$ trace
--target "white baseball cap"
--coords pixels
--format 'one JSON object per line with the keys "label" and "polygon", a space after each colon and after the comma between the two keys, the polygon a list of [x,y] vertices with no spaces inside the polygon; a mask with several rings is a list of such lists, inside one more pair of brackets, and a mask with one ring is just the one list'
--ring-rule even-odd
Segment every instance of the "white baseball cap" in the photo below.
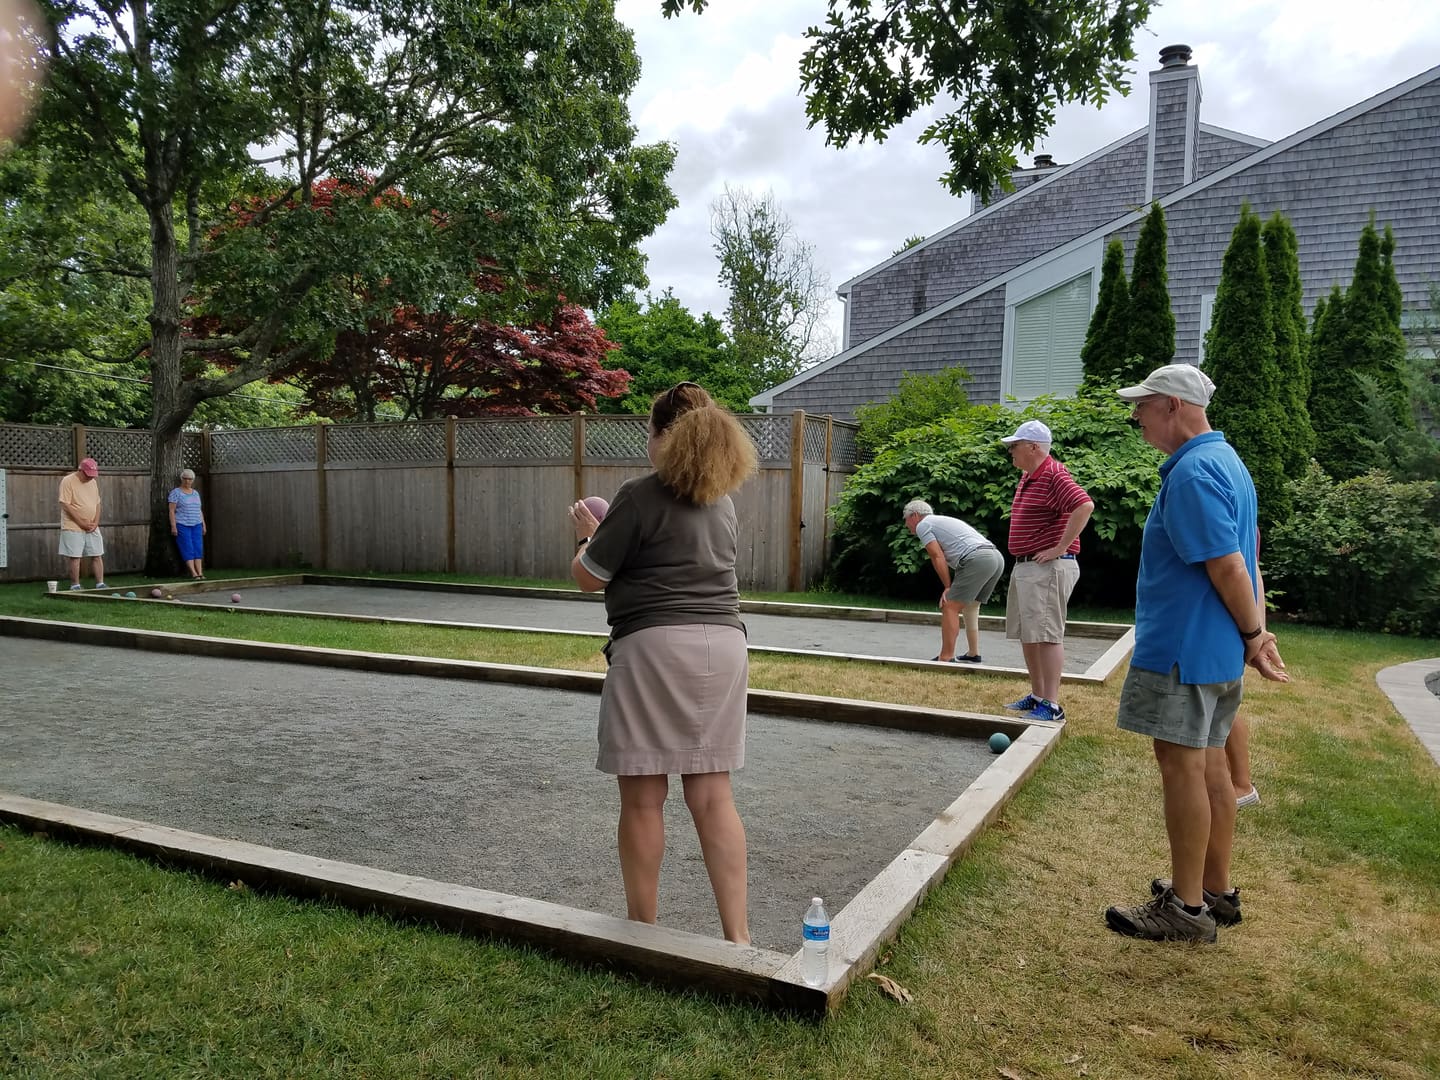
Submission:
{"label": "white baseball cap", "polygon": [[1215,389],[1213,381],[1196,366],[1182,363],[1166,365],[1156,369],[1139,384],[1117,390],[1118,395],[1130,401],[1153,396],[1173,396],[1203,408],[1208,406]]}
{"label": "white baseball cap", "polygon": [[1036,420],[1029,420],[1020,424],[1013,434],[1001,439],[1002,443],[1009,445],[1021,441],[1028,441],[1036,443],[1049,445],[1053,441],[1050,429],[1043,422]]}

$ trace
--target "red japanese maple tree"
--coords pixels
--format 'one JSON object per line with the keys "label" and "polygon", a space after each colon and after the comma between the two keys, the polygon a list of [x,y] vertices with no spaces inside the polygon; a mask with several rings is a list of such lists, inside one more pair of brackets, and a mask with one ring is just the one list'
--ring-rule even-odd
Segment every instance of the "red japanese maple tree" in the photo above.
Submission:
{"label": "red japanese maple tree", "polygon": [[[596,408],[597,399],[624,395],[631,381],[629,372],[604,368],[605,356],[617,347],[580,307],[530,281],[516,285],[483,259],[472,278],[473,291],[449,305],[457,310],[425,312],[410,304],[376,313],[376,304],[392,283],[385,277],[357,275],[351,287],[371,312],[362,329],[348,328],[323,338],[325,344],[291,350],[292,358],[273,377],[303,387],[310,412],[330,418],[375,421],[382,403],[397,405],[404,419],[429,419],[444,416],[556,414]],[[384,212],[415,213],[410,199],[393,189],[360,201],[361,190],[332,177],[318,182],[308,204],[288,203],[279,214],[314,213],[322,221],[362,205]],[[230,320],[214,306],[210,315],[188,321],[193,335],[221,339]],[[250,224],[261,202],[233,207],[235,224]],[[431,215],[428,223],[439,234],[445,232],[444,218]],[[229,358],[219,351],[200,354],[224,366]],[[503,321],[486,317],[500,311],[509,316]]]}

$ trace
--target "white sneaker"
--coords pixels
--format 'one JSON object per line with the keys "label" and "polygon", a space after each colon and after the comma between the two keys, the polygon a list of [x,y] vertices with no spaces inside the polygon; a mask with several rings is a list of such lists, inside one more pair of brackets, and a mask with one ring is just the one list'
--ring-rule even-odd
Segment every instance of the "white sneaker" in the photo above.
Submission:
{"label": "white sneaker", "polygon": [[1257,789],[1252,785],[1250,791],[1244,795],[1236,798],[1237,809],[1242,809],[1251,806],[1259,804],[1261,800]]}
{"label": "white sneaker", "polygon": [[69,591],[82,591],[83,587],[81,584],[77,583],[71,585]]}
{"label": "white sneaker", "polygon": [[97,582],[95,586],[94,585],[95,590],[103,590],[107,588],[107,585],[103,582]]}

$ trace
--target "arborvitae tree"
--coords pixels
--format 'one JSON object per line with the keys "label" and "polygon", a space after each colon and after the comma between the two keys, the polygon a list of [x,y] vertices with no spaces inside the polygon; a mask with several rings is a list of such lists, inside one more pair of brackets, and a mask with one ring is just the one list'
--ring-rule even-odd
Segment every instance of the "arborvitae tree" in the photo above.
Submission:
{"label": "arborvitae tree", "polygon": [[1206,339],[1206,367],[1217,387],[1208,412],[1213,426],[1224,433],[1249,470],[1258,492],[1260,524],[1265,527],[1285,519],[1288,509],[1284,467],[1284,416],[1279,397],[1281,379],[1275,356],[1275,338],[1271,315],[1270,288],[1261,246],[1261,221],[1245,202],[1224,258],[1211,323]]}
{"label": "arborvitae tree", "polygon": [[1280,379],[1278,399],[1286,421],[1283,445],[1285,470],[1293,480],[1303,477],[1313,452],[1315,439],[1308,411],[1309,375],[1305,319],[1303,308],[1296,233],[1288,220],[1278,210],[1265,224],[1262,234],[1266,274],[1270,285],[1271,318],[1275,342],[1275,357]]}
{"label": "arborvitae tree", "polygon": [[1080,353],[1086,383],[1096,385],[1117,383],[1126,354],[1129,319],[1129,293],[1126,279],[1124,247],[1117,236],[1108,243],[1105,253],[1097,303]]}
{"label": "arborvitae tree", "polygon": [[1171,362],[1175,351],[1175,321],[1168,292],[1166,262],[1167,233],[1163,209],[1155,201],[1141,229],[1137,243],[1130,282],[1128,340],[1125,354],[1127,359],[1120,372],[1122,379],[1138,381],[1155,368]]}
{"label": "arborvitae tree", "polygon": [[1344,353],[1344,343],[1347,336],[1345,297],[1337,283],[1328,297],[1317,301],[1310,340],[1311,389],[1308,404],[1312,427],[1316,437],[1315,458],[1326,472],[1336,478],[1350,477],[1364,471],[1369,462],[1356,461],[1361,435],[1360,411],[1357,405],[1357,390]]}
{"label": "arborvitae tree", "polygon": [[1381,242],[1380,249],[1385,300],[1390,318],[1399,326],[1401,321],[1403,298],[1393,260],[1396,244],[1392,227],[1387,222]]}
{"label": "arborvitae tree", "polygon": [[[1396,419],[1404,425],[1409,419],[1409,403],[1403,376],[1406,346],[1399,322],[1400,317],[1398,283],[1393,295],[1386,279],[1393,276],[1393,261],[1388,269],[1382,255],[1382,241],[1375,228],[1373,214],[1361,233],[1353,280],[1346,294],[1344,356],[1350,374],[1368,376],[1383,397],[1389,400]],[[1360,391],[1353,379],[1346,386],[1351,413],[1359,412]]]}

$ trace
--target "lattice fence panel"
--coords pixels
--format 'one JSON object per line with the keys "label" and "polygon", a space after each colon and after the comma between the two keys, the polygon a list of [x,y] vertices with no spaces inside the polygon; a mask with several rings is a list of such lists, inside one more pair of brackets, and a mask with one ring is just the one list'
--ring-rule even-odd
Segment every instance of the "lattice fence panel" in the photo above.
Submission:
{"label": "lattice fence panel", "polygon": [[553,460],[570,460],[573,454],[573,420],[569,417],[470,420],[456,422],[456,461]]}
{"label": "lattice fence panel", "polygon": [[737,417],[755,444],[760,460],[764,462],[789,462],[791,454],[791,432],[792,420],[788,414],[752,414]]}
{"label": "lattice fence panel", "polygon": [[153,443],[151,432],[147,431],[100,429],[87,429],[85,435],[86,454],[97,461],[102,469],[136,469],[149,470]]}
{"label": "lattice fence panel", "polygon": [[183,434],[182,451],[182,467],[198,471],[203,463],[203,436],[197,432],[187,432]]}
{"label": "lattice fence panel", "polygon": [[317,456],[315,429],[311,427],[302,427],[258,429],[214,433],[211,437],[211,469],[259,465],[302,464],[315,464]]}
{"label": "lattice fence panel", "polygon": [[803,460],[808,463],[826,463],[826,421],[822,418],[806,417],[803,434]]}
{"label": "lattice fence panel", "polygon": [[326,458],[328,463],[429,463],[444,464],[446,460],[445,421],[427,422],[331,425],[327,430]]}
{"label": "lattice fence panel", "polygon": [[587,417],[585,432],[585,457],[587,461],[642,459],[646,458],[648,438],[648,418],[639,416],[633,417]]}
{"label": "lattice fence panel", "polygon": [[859,462],[859,450],[856,438],[856,429],[848,425],[837,423],[833,425],[831,441],[831,466],[839,468],[854,468]]}
{"label": "lattice fence panel", "polygon": [[13,466],[73,468],[76,463],[73,459],[73,429],[19,424],[0,424],[0,466]]}

